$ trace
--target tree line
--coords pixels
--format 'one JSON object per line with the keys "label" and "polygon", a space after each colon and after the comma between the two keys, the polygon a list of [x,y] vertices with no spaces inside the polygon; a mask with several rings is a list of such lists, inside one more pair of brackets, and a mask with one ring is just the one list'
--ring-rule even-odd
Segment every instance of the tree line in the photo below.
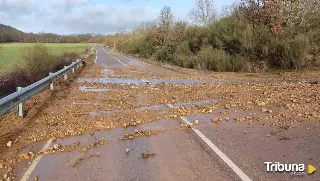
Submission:
{"label": "tree line", "polygon": [[0,25],[0,42],[6,43],[11,42],[32,43],[84,43],[93,42],[97,41],[97,37],[90,34],[79,34],[65,35],[61,35],[50,33],[46,33],[42,32],[38,33],[26,33],[16,29],[12,27],[1,24]]}
{"label": "tree line", "polygon": [[308,67],[320,67],[320,0],[240,0],[232,6],[224,8],[223,12],[216,13],[213,0],[196,0],[194,8],[189,12],[190,22],[176,20],[170,7],[166,6],[162,8],[156,20],[144,23],[131,32],[127,32],[123,30],[114,35],[107,36],[105,43],[111,45],[116,44],[117,49],[123,53],[130,54],[145,58],[151,58],[158,61],[167,62],[184,67],[220,71],[246,71],[250,72],[265,71],[275,69],[296,70]]}

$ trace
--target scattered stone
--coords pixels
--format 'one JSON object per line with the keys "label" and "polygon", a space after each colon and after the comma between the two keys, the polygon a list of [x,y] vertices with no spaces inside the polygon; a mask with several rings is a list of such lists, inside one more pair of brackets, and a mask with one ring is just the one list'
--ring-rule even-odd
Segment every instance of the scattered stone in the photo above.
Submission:
{"label": "scattered stone", "polygon": [[229,117],[225,117],[225,118],[226,121],[230,121],[230,118]]}
{"label": "scattered stone", "polygon": [[21,156],[25,159],[29,159],[30,158],[28,153],[25,153]]}
{"label": "scattered stone", "polygon": [[38,177],[34,177],[34,181],[38,181]]}
{"label": "scattered stone", "polygon": [[200,124],[199,123],[198,119],[197,121],[196,119],[193,124],[196,125]]}
{"label": "scattered stone", "polygon": [[212,122],[218,125],[219,124],[221,124],[219,123],[223,120],[218,118],[214,118],[213,117]]}
{"label": "scattered stone", "polygon": [[0,162],[0,169],[4,168],[4,167]]}
{"label": "scattered stone", "polygon": [[8,173],[5,173],[3,177],[4,179],[8,179]]}
{"label": "scattered stone", "polygon": [[281,138],[277,138],[282,141],[287,141],[292,139],[288,137],[279,137]]}
{"label": "scattered stone", "polygon": [[147,159],[150,157],[154,157],[157,155],[154,153],[142,153],[142,158]]}
{"label": "scattered stone", "polygon": [[12,141],[8,141],[7,143],[7,147],[11,147],[13,142]]}
{"label": "scattered stone", "polygon": [[224,109],[230,109],[231,107],[231,105],[230,104],[226,104],[224,107],[226,108]]}
{"label": "scattered stone", "polygon": [[125,150],[127,154],[130,152],[130,149],[128,148]]}
{"label": "scattered stone", "polygon": [[87,147],[83,147],[82,150],[84,152],[88,152],[88,148]]}
{"label": "scattered stone", "polygon": [[265,113],[268,111],[268,110],[264,108],[263,110],[262,108],[262,112]]}
{"label": "scattered stone", "polygon": [[58,150],[60,146],[61,145],[56,144],[52,147],[56,150]]}

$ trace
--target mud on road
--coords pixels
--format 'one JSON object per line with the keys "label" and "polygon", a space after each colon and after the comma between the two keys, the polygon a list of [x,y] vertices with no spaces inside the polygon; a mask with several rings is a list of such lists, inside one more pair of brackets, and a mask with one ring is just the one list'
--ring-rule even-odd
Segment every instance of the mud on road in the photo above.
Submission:
{"label": "mud on road", "polygon": [[[168,65],[151,64],[117,54],[112,55],[120,60],[127,61],[125,65],[116,65],[108,66],[108,62],[98,61],[96,65],[92,63],[94,55],[85,68],[66,83],[57,83],[55,92],[47,90],[25,102],[25,109],[26,117],[22,119],[16,116],[14,111],[0,119],[0,174],[9,173],[5,176],[18,180],[33,159],[41,155],[50,155],[64,151],[71,152],[75,150],[86,153],[92,148],[113,145],[128,141],[143,139],[169,134],[175,135],[182,134],[188,134],[188,128],[180,125],[178,117],[185,116],[192,122],[198,119],[199,125],[195,126],[232,158],[240,168],[244,169],[253,180],[276,180],[283,176],[266,174],[263,161],[274,161],[293,162],[297,160],[307,164],[319,165],[320,147],[320,134],[319,130],[320,116],[320,85],[311,82],[319,79],[319,73],[250,74],[222,73],[214,73],[205,71],[184,69]],[[84,157],[73,163],[74,168],[87,162],[85,161],[100,158],[95,153]],[[148,159],[164,159],[165,155],[158,153],[149,153],[145,151],[139,154],[149,154],[153,156]],[[40,151],[45,142],[50,139],[54,142],[45,153]],[[92,140],[87,138],[97,133],[104,135]],[[233,179],[222,174],[216,178],[226,180]],[[115,139],[109,135],[119,130]],[[208,175],[201,178],[205,180],[210,179],[212,175]],[[63,139],[70,139],[74,141],[63,143]],[[12,141],[12,146],[7,146],[8,141]],[[288,174],[285,179],[293,179]],[[170,181],[176,178],[167,176]],[[200,177],[188,178],[192,180]],[[172,104],[173,108],[166,106]]]}

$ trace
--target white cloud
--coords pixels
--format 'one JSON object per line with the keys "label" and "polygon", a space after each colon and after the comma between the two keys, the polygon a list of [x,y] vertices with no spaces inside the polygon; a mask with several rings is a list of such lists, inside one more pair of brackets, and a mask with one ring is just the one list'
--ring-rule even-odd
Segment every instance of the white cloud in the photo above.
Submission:
{"label": "white cloud", "polygon": [[62,34],[79,33],[105,33],[103,34],[113,33],[117,31],[121,28],[131,29],[137,26],[143,22],[153,20],[156,16],[156,11],[146,5],[139,5],[127,7],[116,6],[101,4],[90,4],[88,0],[58,0],[46,2],[33,0],[0,0],[0,22],[17,28],[27,32],[38,32],[42,31]]}

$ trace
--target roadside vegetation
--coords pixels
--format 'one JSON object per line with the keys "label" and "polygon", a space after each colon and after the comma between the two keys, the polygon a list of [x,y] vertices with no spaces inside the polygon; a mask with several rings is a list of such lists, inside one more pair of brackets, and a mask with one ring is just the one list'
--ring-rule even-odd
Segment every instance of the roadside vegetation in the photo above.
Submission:
{"label": "roadside vegetation", "polygon": [[307,68],[320,68],[320,2],[317,0],[303,0],[291,1],[275,0],[271,1],[261,0],[242,0],[218,14],[214,9],[214,2],[211,0],[196,0],[196,5],[190,12],[190,17],[192,24],[175,19],[170,7],[164,7],[155,21],[151,22],[145,23],[131,32],[121,31],[115,35],[107,36],[106,45],[116,45],[117,50],[123,53],[135,55],[144,58],[151,58],[157,61],[168,62],[180,66],[189,68],[204,69],[215,71],[256,72],[263,72],[273,70],[297,70]]}
{"label": "roadside vegetation", "polygon": [[[0,65],[5,65],[8,67],[6,68],[1,67],[0,78],[0,98],[5,96],[11,93],[16,91],[16,87],[24,87],[29,85],[47,76],[48,76],[49,72],[55,72],[70,64],[77,59],[80,58],[80,54],[88,48],[88,44],[79,44],[81,45],[71,44],[65,44],[60,46],[56,44],[50,44],[49,46],[45,44],[28,44],[28,46],[21,48],[14,49],[20,57],[5,59]],[[8,44],[10,45],[19,45],[21,44]],[[13,66],[8,66],[9,63]]]}
{"label": "roadside vegetation", "polygon": [[[0,49],[0,75],[2,74],[6,74],[14,70],[19,64],[23,64],[24,60],[22,54],[23,53],[25,48],[30,47],[37,45],[36,43],[4,43]],[[45,44],[41,44],[46,46],[49,53],[56,55],[59,55],[68,52],[80,52],[85,50],[90,45],[87,43],[47,43]]]}

